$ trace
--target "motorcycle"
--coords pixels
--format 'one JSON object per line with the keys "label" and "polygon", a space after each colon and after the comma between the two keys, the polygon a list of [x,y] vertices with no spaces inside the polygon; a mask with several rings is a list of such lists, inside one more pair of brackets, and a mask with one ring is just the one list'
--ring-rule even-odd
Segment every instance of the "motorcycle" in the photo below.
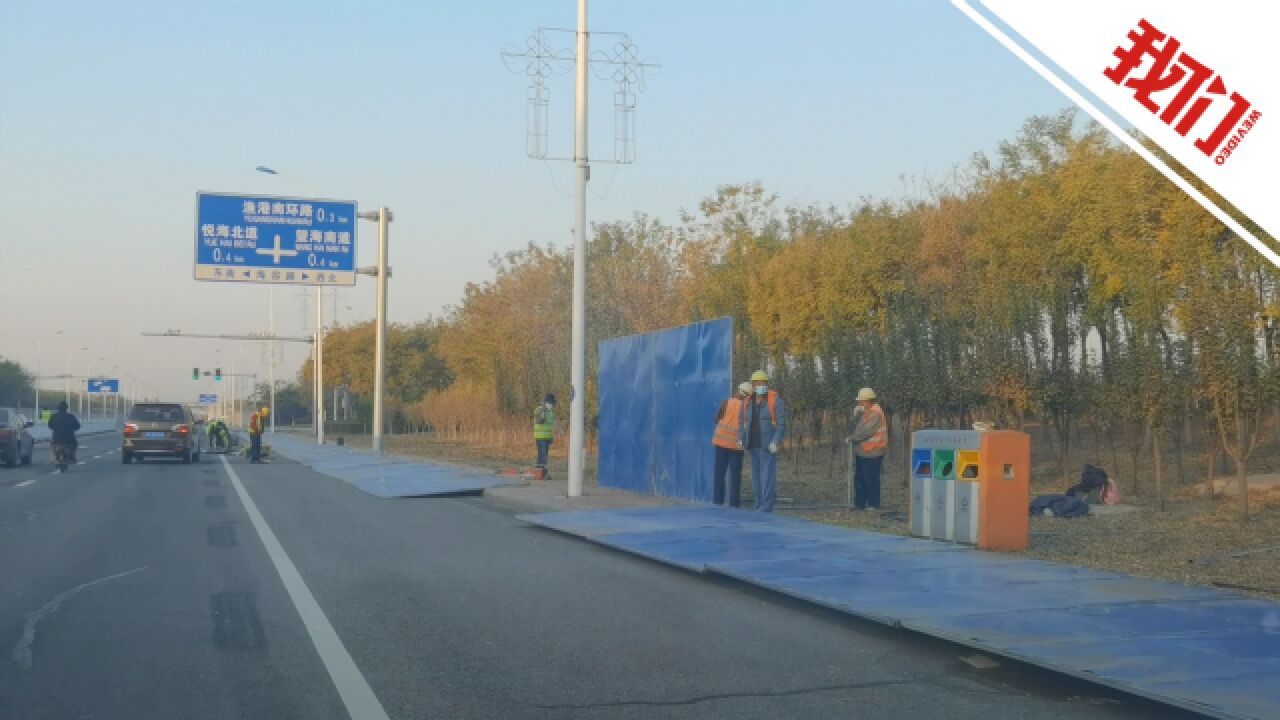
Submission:
{"label": "motorcycle", "polygon": [[75,463],[75,445],[60,443],[52,446],[54,463],[59,472],[66,472],[69,465]]}

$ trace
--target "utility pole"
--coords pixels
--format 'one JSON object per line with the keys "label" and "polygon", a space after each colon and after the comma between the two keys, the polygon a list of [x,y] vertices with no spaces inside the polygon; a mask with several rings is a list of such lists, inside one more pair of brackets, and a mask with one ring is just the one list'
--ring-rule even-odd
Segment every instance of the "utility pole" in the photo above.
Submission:
{"label": "utility pole", "polygon": [[[548,75],[567,71],[571,57],[575,72],[574,145],[572,160],[575,166],[574,259],[571,323],[571,353],[568,496],[576,497],[582,494],[584,468],[586,338],[585,331],[587,227],[586,222],[586,192],[590,174],[588,150],[588,66],[602,66],[617,83],[615,94],[614,164],[630,164],[634,159],[633,126],[636,88],[643,88],[644,73],[659,66],[638,60],[636,47],[625,33],[594,33],[616,37],[616,41],[611,50],[590,56],[586,0],[577,0],[577,31],[539,27],[526,43],[526,49],[504,51],[501,56],[513,72],[519,71],[532,79],[527,94],[529,105],[527,116],[526,151],[531,158],[547,159],[547,111],[549,103]],[[574,32],[576,50],[571,54],[554,48],[547,38],[547,33]],[[524,61],[524,67],[518,70],[509,61]]]}

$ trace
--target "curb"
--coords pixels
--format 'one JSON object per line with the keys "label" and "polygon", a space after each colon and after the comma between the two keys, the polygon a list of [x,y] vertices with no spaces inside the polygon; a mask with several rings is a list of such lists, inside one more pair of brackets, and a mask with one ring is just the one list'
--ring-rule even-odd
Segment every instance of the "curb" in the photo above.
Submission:
{"label": "curb", "polygon": [[[486,500],[501,508],[517,513],[532,512],[552,512],[558,510],[554,506],[538,502],[505,496],[504,494],[494,494],[493,491],[499,488],[485,488],[480,495]],[[527,484],[514,487],[523,487]]]}

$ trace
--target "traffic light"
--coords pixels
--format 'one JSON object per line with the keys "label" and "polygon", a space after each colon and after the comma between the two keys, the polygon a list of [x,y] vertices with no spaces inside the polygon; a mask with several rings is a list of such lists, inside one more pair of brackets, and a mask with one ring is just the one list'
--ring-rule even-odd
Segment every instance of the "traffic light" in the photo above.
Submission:
{"label": "traffic light", "polygon": [[222,377],[221,368],[215,368],[214,375],[216,381],[221,381]]}
{"label": "traffic light", "polygon": [[192,380],[199,380],[200,375],[198,367],[193,367],[192,372]]}

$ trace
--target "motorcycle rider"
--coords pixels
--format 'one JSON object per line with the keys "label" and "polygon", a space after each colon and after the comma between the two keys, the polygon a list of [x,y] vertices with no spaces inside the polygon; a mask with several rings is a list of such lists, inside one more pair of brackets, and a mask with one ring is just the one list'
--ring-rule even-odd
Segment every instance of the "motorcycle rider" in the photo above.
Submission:
{"label": "motorcycle rider", "polygon": [[49,419],[48,426],[52,433],[50,448],[52,460],[57,467],[57,472],[64,472],[67,462],[75,462],[75,452],[78,442],[75,434],[81,426],[76,416],[68,412],[67,402],[58,402],[57,411]]}

